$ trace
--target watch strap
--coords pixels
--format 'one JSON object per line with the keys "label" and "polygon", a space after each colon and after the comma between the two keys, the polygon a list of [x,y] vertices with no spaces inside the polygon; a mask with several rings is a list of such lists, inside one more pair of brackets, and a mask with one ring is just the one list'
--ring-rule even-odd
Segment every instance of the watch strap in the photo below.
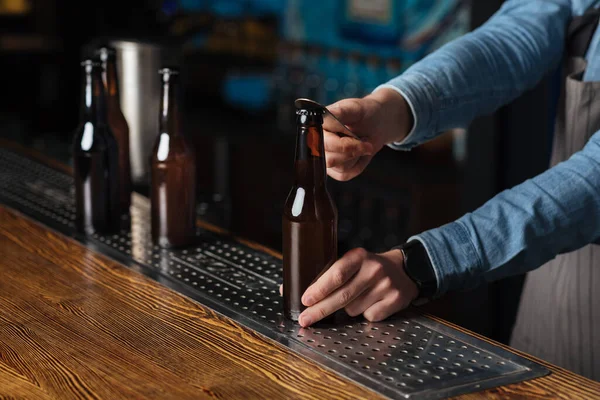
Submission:
{"label": "watch strap", "polygon": [[403,268],[408,277],[414,281],[419,291],[416,301],[432,299],[437,291],[437,281],[434,268],[423,244],[417,240],[412,240],[398,247],[402,251],[404,259]]}

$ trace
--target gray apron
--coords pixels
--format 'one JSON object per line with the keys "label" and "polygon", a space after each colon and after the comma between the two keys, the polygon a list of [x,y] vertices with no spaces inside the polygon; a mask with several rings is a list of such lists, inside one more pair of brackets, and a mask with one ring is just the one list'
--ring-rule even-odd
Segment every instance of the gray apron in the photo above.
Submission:
{"label": "gray apron", "polygon": [[[576,251],[560,255],[540,268],[529,273],[526,279],[511,340],[511,346],[592,379],[600,381],[600,245],[590,244]],[[596,10],[591,10],[583,16],[574,19],[568,29],[563,87],[557,111],[551,167],[567,159],[573,154],[581,150],[593,134],[600,129],[600,82],[583,82],[582,77],[587,64],[583,57],[598,23],[598,14]]]}

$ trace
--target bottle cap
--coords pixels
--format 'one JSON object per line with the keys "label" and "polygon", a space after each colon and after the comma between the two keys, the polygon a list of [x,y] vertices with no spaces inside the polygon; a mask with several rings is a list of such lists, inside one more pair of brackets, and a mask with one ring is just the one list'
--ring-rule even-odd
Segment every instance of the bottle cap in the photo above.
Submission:
{"label": "bottle cap", "polygon": [[162,75],[168,74],[169,75],[177,75],[179,74],[179,70],[177,68],[171,67],[164,67],[160,69],[159,69],[158,73]]}
{"label": "bottle cap", "polygon": [[83,59],[80,63],[81,66],[90,66],[95,67],[100,66],[99,62],[95,60],[90,58]]}
{"label": "bottle cap", "polygon": [[117,51],[113,48],[108,46],[102,46],[98,48],[97,48],[95,52],[96,56],[103,62],[107,61],[107,59],[111,56],[115,56]]}

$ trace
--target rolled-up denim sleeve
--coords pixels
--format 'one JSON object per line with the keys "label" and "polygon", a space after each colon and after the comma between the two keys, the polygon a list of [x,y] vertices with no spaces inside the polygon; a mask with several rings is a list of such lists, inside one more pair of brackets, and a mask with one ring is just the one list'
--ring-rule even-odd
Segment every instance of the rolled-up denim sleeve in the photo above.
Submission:
{"label": "rolled-up denim sleeve", "polygon": [[492,112],[539,82],[548,71],[557,66],[561,58],[566,27],[571,15],[571,0],[508,0],[486,23],[479,28],[449,43],[410,67],[402,75],[375,89],[390,88],[402,94],[409,104],[415,122],[409,135],[400,143],[391,144],[392,149],[407,150],[434,137],[448,129],[465,127],[477,116]]}
{"label": "rolled-up denim sleeve", "polygon": [[421,240],[429,255],[438,281],[438,296],[447,291],[473,287],[484,282],[526,272],[539,267],[559,254],[575,250],[600,238],[600,131],[595,133],[583,149],[561,163],[541,174],[509,190],[503,191],[478,209],[449,224],[425,232],[408,240]]}

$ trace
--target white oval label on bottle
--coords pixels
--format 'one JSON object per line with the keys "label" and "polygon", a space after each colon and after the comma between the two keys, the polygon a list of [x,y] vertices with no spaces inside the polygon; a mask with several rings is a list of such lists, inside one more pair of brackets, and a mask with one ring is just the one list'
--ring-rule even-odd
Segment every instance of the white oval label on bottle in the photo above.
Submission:
{"label": "white oval label on bottle", "polygon": [[169,146],[170,138],[168,134],[164,133],[163,132],[160,136],[158,149],[157,154],[157,159],[160,161],[164,161],[167,159],[169,152]]}
{"label": "white oval label on bottle", "polygon": [[81,149],[85,151],[89,151],[91,148],[93,144],[93,127],[91,122],[86,122],[84,125],[84,129],[81,141]]}
{"label": "white oval label on bottle", "polygon": [[303,207],[305,195],[305,190],[302,188],[298,188],[296,194],[292,207],[292,214],[295,218],[296,217],[300,215]]}

